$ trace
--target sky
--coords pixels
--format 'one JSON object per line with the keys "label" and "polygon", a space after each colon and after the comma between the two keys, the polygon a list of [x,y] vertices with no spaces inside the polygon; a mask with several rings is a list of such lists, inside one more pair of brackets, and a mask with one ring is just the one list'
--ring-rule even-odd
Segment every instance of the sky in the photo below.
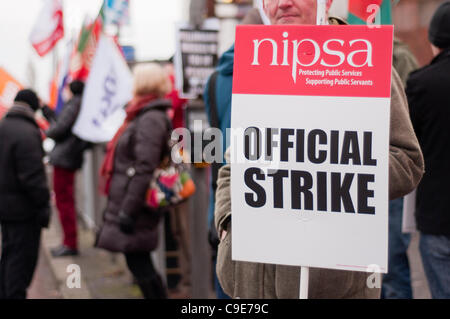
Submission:
{"label": "sky", "polygon": [[[97,14],[103,0],[63,0],[65,38],[58,43],[55,52],[50,53],[43,57],[39,57],[32,48],[28,37],[43,5],[43,0],[0,0],[0,66],[4,68],[20,82],[25,86],[29,86],[32,72],[30,70],[34,69],[35,89],[44,100],[48,98],[49,84],[52,75],[55,55],[62,58],[65,44],[72,35],[77,35],[84,19],[87,15],[93,19]],[[125,28],[122,33],[124,42],[135,46],[137,60],[166,59],[173,55],[175,48],[175,33],[176,23],[181,23],[187,20],[189,0],[130,0],[130,26]]]}

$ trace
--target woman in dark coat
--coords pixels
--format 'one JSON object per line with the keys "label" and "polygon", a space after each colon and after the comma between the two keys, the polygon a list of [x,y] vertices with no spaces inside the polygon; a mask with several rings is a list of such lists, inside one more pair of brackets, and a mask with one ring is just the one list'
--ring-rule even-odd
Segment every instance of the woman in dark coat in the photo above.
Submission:
{"label": "woman in dark coat", "polygon": [[104,222],[99,233],[96,246],[111,251],[124,253],[129,268],[135,277],[145,299],[156,298],[167,298],[166,290],[152,263],[150,252],[156,248],[158,235],[157,228],[160,217],[160,212],[148,208],[145,203],[146,192],[154,169],[159,166],[162,158],[168,151],[167,143],[171,127],[167,112],[171,102],[161,99],[170,91],[171,85],[168,75],[159,65],[150,63],[137,66],[134,71],[134,97],[126,107],[127,116],[124,123],[108,146],[101,173],[105,178],[105,191],[108,196],[108,201],[104,216]]}

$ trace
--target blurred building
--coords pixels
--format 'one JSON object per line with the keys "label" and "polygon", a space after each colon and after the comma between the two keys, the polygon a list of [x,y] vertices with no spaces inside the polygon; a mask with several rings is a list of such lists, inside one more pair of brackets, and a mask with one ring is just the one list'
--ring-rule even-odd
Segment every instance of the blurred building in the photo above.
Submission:
{"label": "blurred building", "polygon": [[[421,65],[429,63],[432,58],[431,50],[428,40],[428,27],[433,14],[437,8],[445,0],[401,0],[393,8],[393,20],[395,27],[395,35],[409,45]],[[234,41],[235,28],[240,22],[251,7],[257,4],[258,0],[191,0],[191,4],[196,1],[198,6],[205,6],[204,11],[200,12],[195,10],[198,14],[208,18],[218,18],[220,27],[219,46],[219,54],[225,51]],[[335,0],[331,9],[332,14],[346,18],[348,5],[348,0]],[[191,7],[191,13],[193,12]]]}
{"label": "blurred building", "polygon": [[421,66],[422,65],[428,64],[432,58],[431,48],[428,39],[428,29],[432,16],[439,5],[445,1],[443,0],[401,0],[393,9],[393,17],[395,28],[395,32],[396,36],[408,44],[410,48],[417,58]]}
{"label": "blurred building", "polygon": [[235,35],[235,29],[236,27],[244,17],[249,10],[253,7],[254,0],[204,0],[206,7],[206,18],[217,18],[219,25],[219,55],[225,51],[234,43]]}
{"label": "blurred building", "polygon": [[[402,40],[407,43],[421,65],[429,63],[432,58],[430,46],[428,39],[428,29],[432,16],[437,8],[445,0],[400,0],[393,8],[393,19],[395,35]],[[347,18],[348,10],[348,0],[334,0],[331,10],[331,14],[339,16],[345,19]]]}

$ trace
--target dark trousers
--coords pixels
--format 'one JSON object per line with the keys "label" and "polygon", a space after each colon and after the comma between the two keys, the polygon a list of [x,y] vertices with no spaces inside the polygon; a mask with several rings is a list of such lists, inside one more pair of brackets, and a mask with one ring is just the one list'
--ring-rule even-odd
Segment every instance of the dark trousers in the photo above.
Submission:
{"label": "dark trousers", "polygon": [[58,211],[60,220],[64,235],[63,244],[72,249],[77,249],[77,226],[75,205],[74,196],[75,171],[55,166],[54,169],[53,178],[55,197],[56,204]]}
{"label": "dark trousers", "polygon": [[41,227],[35,223],[2,223],[1,227],[2,239],[0,265],[0,299],[26,299],[26,291],[31,283],[38,259],[41,233]]}
{"label": "dark trousers", "polygon": [[427,234],[420,232],[420,240],[419,247],[424,269],[426,275],[430,290],[433,299],[450,299],[450,236],[440,235],[433,235]]}
{"label": "dark trousers", "polygon": [[163,283],[161,278],[154,267],[151,258],[150,253],[146,252],[141,253],[129,253],[125,254],[126,261],[129,269],[134,276],[142,292],[145,299],[166,299],[167,297],[166,289]]}

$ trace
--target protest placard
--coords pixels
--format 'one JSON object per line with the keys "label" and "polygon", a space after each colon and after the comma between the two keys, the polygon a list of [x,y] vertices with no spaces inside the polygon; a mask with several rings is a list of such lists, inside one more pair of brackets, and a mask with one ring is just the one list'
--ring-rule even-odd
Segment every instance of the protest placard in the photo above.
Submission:
{"label": "protest placard", "polygon": [[208,78],[214,71],[218,61],[218,30],[195,29],[186,27],[181,27],[177,33],[177,52],[175,60],[175,66],[177,74],[177,87],[180,91],[180,96],[184,98],[196,98],[203,94],[204,87]]}
{"label": "protest placard", "polygon": [[236,35],[232,106],[231,172],[232,220],[232,257],[235,260],[359,271],[364,271],[376,264],[382,273],[387,271],[388,209],[388,190],[390,103],[393,27],[389,25],[374,29],[362,26],[238,26]]}

